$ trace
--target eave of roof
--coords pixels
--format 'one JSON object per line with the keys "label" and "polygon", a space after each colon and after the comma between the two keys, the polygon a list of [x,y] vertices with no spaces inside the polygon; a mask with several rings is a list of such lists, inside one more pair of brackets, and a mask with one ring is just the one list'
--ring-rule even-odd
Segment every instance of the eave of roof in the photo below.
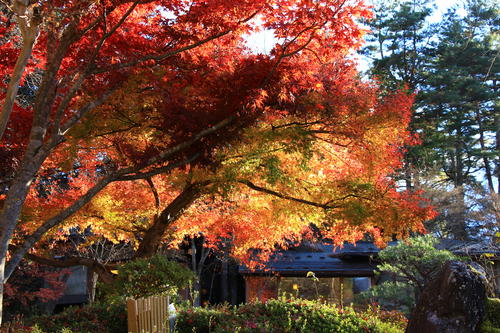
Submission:
{"label": "eave of roof", "polygon": [[[264,263],[263,267],[253,270],[248,269],[245,265],[241,265],[239,269],[240,273],[247,275],[280,274],[278,275],[301,276],[312,270],[316,275],[341,276],[372,276],[376,267],[371,258],[376,257],[380,249],[371,242],[359,242],[355,244],[347,243],[342,247],[334,247],[333,245],[317,243],[277,252],[271,258],[268,262]],[[438,244],[437,248],[449,250],[458,255],[464,255],[476,257],[488,253],[493,255],[489,259],[495,260],[500,258],[500,247],[494,246],[480,242],[469,242],[444,239]],[[393,242],[389,242],[389,246],[397,244],[396,240]],[[310,251],[306,250],[310,247]]]}

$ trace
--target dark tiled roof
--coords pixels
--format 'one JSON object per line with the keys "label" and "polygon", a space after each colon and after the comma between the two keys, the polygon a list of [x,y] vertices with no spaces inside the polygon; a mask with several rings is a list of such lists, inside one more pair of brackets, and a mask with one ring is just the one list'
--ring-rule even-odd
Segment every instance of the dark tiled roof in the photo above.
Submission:
{"label": "dark tiled roof", "polygon": [[[276,273],[285,276],[300,276],[305,275],[310,271],[314,272],[317,276],[369,276],[373,275],[376,264],[371,261],[371,257],[376,256],[381,249],[371,242],[359,242],[355,244],[347,243],[342,247],[335,247],[332,245],[316,243],[303,244],[297,247],[284,251],[280,251],[273,255],[269,261],[264,264],[262,268],[258,269],[252,271],[242,264],[239,269],[240,273],[245,274],[265,274]],[[486,253],[492,253],[496,258],[500,258],[500,247],[482,242],[470,242],[446,239],[442,239],[436,247],[440,249],[447,249],[458,255],[477,256]],[[397,242],[389,242],[389,246],[397,244]]]}
{"label": "dark tiled roof", "polygon": [[328,275],[329,276],[372,276],[376,266],[370,262],[369,257],[374,254],[378,253],[379,249],[371,243],[367,242],[360,242],[355,246],[352,244],[346,244],[343,248],[335,247],[335,249],[332,245],[316,244],[278,252],[266,263],[263,268],[252,271],[243,265],[240,268],[240,273],[245,274],[260,274],[277,273],[283,276],[298,276],[305,275],[310,271],[314,272],[316,276]]}
{"label": "dark tiled roof", "polygon": [[437,246],[438,249],[446,249],[458,255],[475,256],[479,256],[483,254],[491,254],[496,257],[500,257],[500,246],[489,242],[465,241],[449,239],[442,239]]}

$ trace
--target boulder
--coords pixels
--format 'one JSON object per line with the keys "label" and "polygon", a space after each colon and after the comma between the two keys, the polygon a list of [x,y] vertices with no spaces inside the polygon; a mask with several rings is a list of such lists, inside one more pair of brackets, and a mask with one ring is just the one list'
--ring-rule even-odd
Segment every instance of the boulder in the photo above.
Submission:
{"label": "boulder", "polygon": [[483,268],[475,263],[466,263],[458,261],[448,261],[435,276],[426,285],[411,316],[406,332],[411,333],[468,333],[477,332],[485,315],[486,287],[485,273]]}

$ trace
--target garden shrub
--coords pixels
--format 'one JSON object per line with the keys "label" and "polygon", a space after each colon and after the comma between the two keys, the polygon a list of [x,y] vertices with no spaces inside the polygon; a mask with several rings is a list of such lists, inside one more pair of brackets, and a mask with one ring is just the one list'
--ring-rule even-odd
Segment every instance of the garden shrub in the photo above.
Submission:
{"label": "garden shrub", "polygon": [[414,287],[406,283],[395,281],[387,281],[371,288],[356,295],[355,296],[355,301],[359,304],[368,304],[375,303],[390,311],[397,310],[407,315],[410,314],[415,305],[415,294]]}
{"label": "garden shrub", "polygon": [[176,326],[176,332],[218,333],[227,332],[254,333],[261,332],[278,333],[291,332],[335,332],[352,333],[363,332],[398,333],[404,332],[406,321],[403,315],[398,316],[401,321],[397,323],[396,315],[389,315],[390,320],[385,322],[379,318],[383,313],[379,310],[374,311],[356,312],[351,308],[345,307],[341,309],[337,307],[316,302],[297,299],[290,300],[279,299],[270,300],[265,303],[251,303],[232,308],[227,306],[207,309],[201,308],[191,308],[179,311]]}
{"label": "garden shrub", "polygon": [[481,327],[481,332],[486,333],[500,333],[500,298],[488,298],[486,304],[486,317]]}
{"label": "garden shrub", "polygon": [[194,273],[186,267],[178,263],[171,261],[160,255],[156,255],[146,259],[137,259],[120,266],[118,275],[114,283],[115,291],[118,295],[136,298],[147,297],[164,293],[174,293],[177,289],[186,287],[194,278]]}
{"label": "garden shrub", "polygon": [[0,333],[9,333],[13,332],[18,333],[29,333],[33,332],[32,328],[25,323],[22,316],[21,315],[17,315],[7,322],[3,322],[0,328]]}
{"label": "garden shrub", "polygon": [[417,296],[422,293],[425,285],[433,275],[436,272],[449,260],[462,260],[448,250],[440,250],[435,248],[439,241],[437,238],[428,235],[408,238],[407,240],[398,242],[397,245],[389,246],[379,252],[379,258],[381,262],[376,268],[381,272],[390,273],[395,281],[382,283],[356,296],[356,302],[368,304],[376,303],[387,310],[397,310],[401,311],[407,315],[411,313],[417,301]]}
{"label": "garden shrub", "polygon": [[84,333],[118,333],[127,332],[127,317],[125,303],[97,303],[82,307],[69,307],[59,314],[36,316],[27,321],[34,327],[32,332],[41,333],[45,332]]}

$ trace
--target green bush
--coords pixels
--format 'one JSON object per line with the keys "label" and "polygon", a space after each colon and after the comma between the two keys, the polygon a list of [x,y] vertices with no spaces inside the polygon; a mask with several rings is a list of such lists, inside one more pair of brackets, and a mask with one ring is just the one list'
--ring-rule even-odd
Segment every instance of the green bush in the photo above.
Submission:
{"label": "green bush", "polygon": [[92,333],[96,332],[103,333],[121,333],[127,331],[127,315],[124,303],[115,303],[111,304],[97,303],[96,304],[80,307],[69,307],[59,314],[38,316],[31,318],[28,322],[33,328],[33,332],[40,333],[46,332],[83,333]]}
{"label": "green bush", "polygon": [[147,259],[139,259],[132,261],[120,266],[118,275],[114,283],[115,293],[122,296],[137,298],[150,296],[165,293],[173,293],[179,288],[185,288],[194,278],[194,273],[184,266],[176,262],[170,261],[160,254]]}
{"label": "green bush", "polygon": [[486,317],[481,327],[481,332],[486,333],[500,333],[500,298],[488,298],[486,305]]}
{"label": "green bush", "polygon": [[435,248],[439,241],[436,237],[428,236],[420,236],[409,238],[407,240],[398,242],[396,245],[387,247],[379,252],[379,258],[382,263],[376,267],[383,272],[387,272],[397,275],[398,279],[422,291],[425,284],[431,277],[433,273],[437,271],[449,260],[459,260],[460,258],[456,256],[451,252],[447,250],[439,250]]}
{"label": "green bush", "polygon": [[402,333],[406,324],[404,316],[391,316],[387,323],[381,320],[381,312],[371,310],[364,312],[356,312],[351,308],[341,308],[312,301],[300,300],[281,300],[270,300],[265,303],[254,303],[246,304],[236,308],[226,307],[208,308],[190,308],[179,311],[176,326],[176,332],[218,333],[227,332],[254,333],[261,332],[278,333],[291,332],[337,332],[350,333],[363,332]]}
{"label": "green bush", "polygon": [[417,295],[421,294],[427,281],[441,268],[446,261],[451,260],[462,260],[451,252],[446,250],[439,250],[435,248],[439,240],[431,236],[419,236],[409,238],[404,241],[400,241],[395,245],[386,247],[379,254],[379,258],[381,262],[377,267],[380,272],[390,273],[395,279],[395,281],[382,283],[369,290],[362,293],[356,297],[357,301],[361,303],[370,303],[375,302],[385,309],[390,310],[398,310],[408,315],[410,314],[416,303]]}
{"label": "green bush", "polygon": [[375,303],[390,311],[397,310],[407,315],[409,315],[415,304],[415,292],[413,287],[409,284],[397,281],[388,281],[373,287],[355,296],[355,299],[358,304],[370,304]]}

